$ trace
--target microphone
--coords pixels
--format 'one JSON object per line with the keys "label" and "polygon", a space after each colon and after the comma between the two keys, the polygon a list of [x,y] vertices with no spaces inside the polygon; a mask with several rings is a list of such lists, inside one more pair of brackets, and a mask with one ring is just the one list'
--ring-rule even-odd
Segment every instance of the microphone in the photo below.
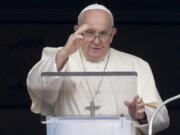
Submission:
{"label": "microphone", "polygon": [[152,127],[153,121],[156,115],[162,107],[168,103],[169,103],[180,98],[180,93],[179,95],[172,97],[166,100],[161,104],[160,104],[153,114],[151,118],[149,126],[148,135],[152,135]]}

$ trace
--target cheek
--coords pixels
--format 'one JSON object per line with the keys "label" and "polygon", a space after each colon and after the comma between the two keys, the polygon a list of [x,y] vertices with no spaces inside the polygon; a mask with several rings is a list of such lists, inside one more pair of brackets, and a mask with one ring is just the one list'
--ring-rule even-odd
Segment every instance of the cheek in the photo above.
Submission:
{"label": "cheek", "polygon": [[109,42],[105,44],[104,45],[105,49],[108,49],[110,45],[110,42]]}
{"label": "cheek", "polygon": [[88,48],[88,43],[86,42],[84,42],[81,46],[82,51],[86,54],[87,54],[88,50],[89,46]]}
{"label": "cheek", "polygon": [[84,42],[83,47],[87,52],[90,47],[91,49],[92,43],[87,41],[88,42]]}
{"label": "cheek", "polygon": [[112,42],[113,38],[111,37],[108,42],[109,46]]}

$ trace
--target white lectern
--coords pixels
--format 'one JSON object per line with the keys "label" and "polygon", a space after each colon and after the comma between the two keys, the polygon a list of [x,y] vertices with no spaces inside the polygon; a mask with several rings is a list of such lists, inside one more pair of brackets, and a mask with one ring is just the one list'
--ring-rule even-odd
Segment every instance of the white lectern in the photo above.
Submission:
{"label": "white lectern", "polygon": [[118,117],[99,117],[101,116],[95,117],[56,117],[48,116],[47,119],[47,135],[121,135],[134,135],[131,126],[131,122],[130,117],[126,117],[122,116]]}
{"label": "white lectern", "polygon": [[[133,130],[130,115],[129,117],[127,108],[124,104],[124,100],[133,100],[133,97],[137,95],[137,73],[135,72],[43,72],[42,75],[42,84],[45,90],[40,93],[42,101],[41,105],[42,113],[42,123],[47,124],[47,135],[134,135],[135,131],[131,131]],[[62,80],[61,85],[56,87],[59,87],[59,91],[51,89],[46,89],[47,84],[43,82],[48,78],[53,80],[54,77],[58,78],[58,77],[62,78],[57,83]],[[81,96],[83,91],[87,91],[84,93],[90,97],[81,97],[84,102],[80,102],[83,109],[77,113],[70,108],[76,106],[72,100],[79,101],[75,96],[80,94]],[[102,97],[107,97],[101,102],[90,100],[93,99],[93,95],[97,95],[97,100],[100,92],[104,92]],[[88,92],[93,89],[98,90],[94,93]],[[108,104],[107,98],[112,104]],[[116,103],[116,107],[114,107],[112,103]],[[131,94],[121,94],[126,92]],[[87,89],[90,85],[91,89]],[[98,85],[100,81],[101,85]]]}

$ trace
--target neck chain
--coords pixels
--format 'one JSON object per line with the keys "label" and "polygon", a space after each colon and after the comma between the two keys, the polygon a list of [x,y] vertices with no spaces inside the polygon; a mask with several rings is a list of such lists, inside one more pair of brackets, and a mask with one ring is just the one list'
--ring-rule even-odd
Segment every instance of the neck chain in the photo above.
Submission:
{"label": "neck chain", "polygon": [[[103,76],[102,76],[99,83],[94,96],[93,95],[89,85],[87,77],[85,77],[89,92],[91,97],[91,101],[94,102],[94,100],[96,97],[98,93],[103,80]],[[110,50],[109,48],[108,56],[104,67],[103,71],[104,73],[107,67],[110,55]],[[84,72],[86,72],[84,62],[82,56],[81,50],[79,48],[80,54],[80,56],[83,68]]]}

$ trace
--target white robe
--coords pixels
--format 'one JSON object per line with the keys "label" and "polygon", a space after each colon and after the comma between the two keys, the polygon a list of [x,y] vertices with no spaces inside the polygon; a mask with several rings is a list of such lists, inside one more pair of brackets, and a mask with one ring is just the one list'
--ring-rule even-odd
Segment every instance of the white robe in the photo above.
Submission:
{"label": "white robe", "polygon": [[[56,53],[60,48],[44,48],[42,58],[31,70],[28,75],[27,80],[27,85],[30,96],[32,100],[32,104],[31,109],[34,113],[39,113],[47,115],[51,115],[55,112],[62,115],[87,115],[88,112],[83,107],[89,105],[90,98],[88,90],[86,90],[79,92],[74,92],[76,87],[76,89],[80,88],[81,84],[78,84],[78,78],[74,80],[70,83],[61,77],[41,77],[41,72],[57,72],[55,60]],[[135,56],[125,53],[116,50],[111,48],[110,51],[110,55],[106,71],[133,71],[137,72],[137,92],[139,96],[143,98],[144,103],[150,105],[154,103],[161,104],[162,101],[156,88],[152,72],[147,62]],[[97,114],[118,114],[120,113],[115,100],[114,95],[118,95],[118,93],[111,96],[107,93],[98,95],[98,97],[95,102],[101,102],[101,104],[106,104],[106,107],[103,111],[103,108],[98,111],[97,110]],[[61,71],[62,72],[74,72],[83,71],[83,67],[81,59],[78,51],[71,55]],[[154,133],[165,128],[169,126],[169,119],[168,114],[166,108],[163,108],[156,117],[153,128]],[[107,55],[104,59],[96,63],[89,62],[83,57],[85,68],[86,66],[86,71],[103,71],[104,66],[107,59]],[[147,134],[148,132],[148,124],[141,125],[137,122],[133,121],[133,128],[137,129],[136,132],[137,135],[142,133]],[[149,122],[155,108],[149,106],[145,106],[145,111]],[[63,87],[69,90],[63,91],[62,89]],[[122,113],[128,113],[127,109]],[[127,92],[122,94],[128,94]],[[56,108],[56,110],[53,109]]]}

